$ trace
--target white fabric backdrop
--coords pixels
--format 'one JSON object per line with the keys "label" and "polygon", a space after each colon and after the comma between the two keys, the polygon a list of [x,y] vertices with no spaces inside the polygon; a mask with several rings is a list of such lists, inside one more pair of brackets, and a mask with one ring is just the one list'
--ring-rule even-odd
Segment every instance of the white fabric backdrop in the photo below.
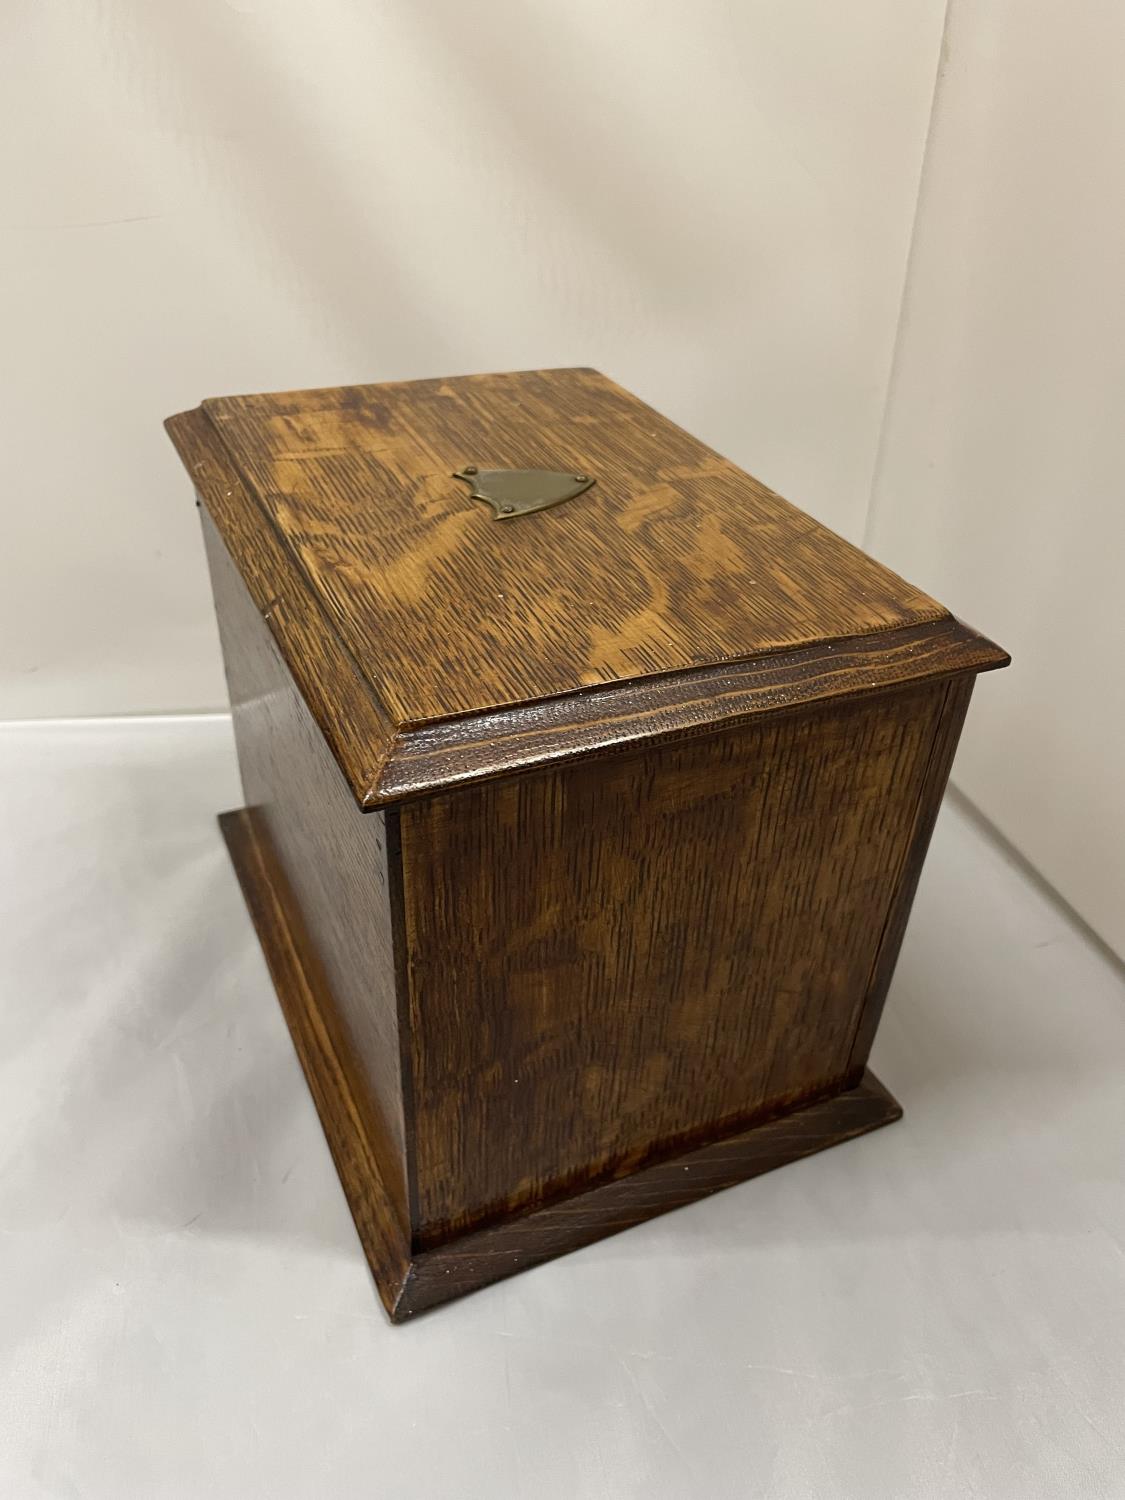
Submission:
{"label": "white fabric backdrop", "polygon": [[227,719],[0,726],[0,889],[11,893],[0,929],[0,1176],[0,1496],[8,1500],[1101,1500],[1125,1496],[1125,1195],[1120,1180],[1125,1020],[1121,979],[951,806],[943,813],[872,1061],[906,1108],[902,1122],[633,1229],[394,1328],[382,1312],[213,816],[239,796]]}
{"label": "white fabric backdrop", "polygon": [[899,348],[867,541],[874,553],[923,585],[1014,653],[1013,667],[978,686],[956,767],[957,782],[1108,943],[1125,958],[1125,592],[1121,579],[1125,547],[1125,301],[1121,286],[1125,254],[1125,89],[1125,6],[1089,0],[1058,6],[1047,0],[953,0],[917,225]]}
{"label": "white fabric backdrop", "polygon": [[862,531],[890,362],[940,38],[942,0],[752,0],[475,0],[6,0],[0,56],[4,318],[0,353],[5,545],[0,551],[0,718],[194,709],[225,703],[205,572],[186,480],[161,432],[161,418],[210,394],[556,364],[596,364],[826,520],[856,537]]}

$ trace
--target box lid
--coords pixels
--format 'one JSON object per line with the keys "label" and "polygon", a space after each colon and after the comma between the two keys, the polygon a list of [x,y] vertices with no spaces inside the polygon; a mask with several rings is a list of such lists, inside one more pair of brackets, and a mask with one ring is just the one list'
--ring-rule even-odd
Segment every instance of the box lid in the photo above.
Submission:
{"label": "box lid", "polygon": [[[567,369],[213,399],[168,421],[168,429],[359,802],[370,807],[442,786],[823,698],[1006,664],[1005,653],[961,625],[933,601],[592,369]],[[491,470],[558,471],[539,491],[511,490]],[[524,514],[521,497],[569,496]],[[472,497],[472,489],[496,495],[491,505]]]}

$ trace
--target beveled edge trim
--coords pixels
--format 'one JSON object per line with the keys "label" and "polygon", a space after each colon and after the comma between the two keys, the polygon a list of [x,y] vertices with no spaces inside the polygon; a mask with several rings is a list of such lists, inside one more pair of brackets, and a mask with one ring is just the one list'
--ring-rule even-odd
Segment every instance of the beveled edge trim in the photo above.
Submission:
{"label": "beveled edge trim", "polygon": [[310,945],[283,871],[278,866],[267,831],[261,828],[252,808],[220,814],[219,825],[296,1051],[381,1300],[393,1318],[410,1268],[410,1228],[403,1222],[383,1178],[379,1160],[392,1150],[338,1023],[327,981]]}
{"label": "beveled edge trim", "polygon": [[856,1087],[786,1113],[719,1140],[474,1233],[470,1233],[414,1256],[391,1317],[397,1322],[724,1189],[900,1119],[903,1109],[873,1074],[866,1070]]}
{"label": "beveled edge trim", "polygon": [[426,1310],[726,1188],[899,1119],[902,1107],[868,1070],[855,1087],[777,1115],[651,1165],[424,1250],[413,1250],[409,1228],[401,1219],[382,1179],[379,1126],[336,1020],[332,997],[266,832],[251,808],[222,814],[218,821],[379,1295],[390,1318],[398,1324]]}
{"label": "beveled edge trim", "polygon": [[760,714],[790,711],[828,698],[842,699],[1006,666],[1010,659],[1006,652],[949,615],[940,620],[661,676],[652,676],[560,697],[398,731],[379,777],[362,799],[364,807],[374,807],[428,793],[621,747],[703,732],[718,725],[731,726]]}
{"label": "beveled edge trim", "polygon": [[224,444],[201,408],[168,417],[164,425],[195,486],[199,498],[268,627],[280,655],[360,807],[367,794],[378,781],[394,740],[395,725],[297,572],[275,528],[232,469]]}
{"label": "beveled edge trim", "polygon": [[1011,660],[1004,651],[951,616],[904,627],[767,653],[751,658],[634,679],[418,725],[398,725],[324,613],[272,521],[243,484],[222,439],[202,407],[167,418],[165,427],[269,629],[280,653],[362,811],[367,811],[416,797],[564,761],[737,723],[759,714],[793,710],[821,700],[877,692],[942,677],[1002,668]]}

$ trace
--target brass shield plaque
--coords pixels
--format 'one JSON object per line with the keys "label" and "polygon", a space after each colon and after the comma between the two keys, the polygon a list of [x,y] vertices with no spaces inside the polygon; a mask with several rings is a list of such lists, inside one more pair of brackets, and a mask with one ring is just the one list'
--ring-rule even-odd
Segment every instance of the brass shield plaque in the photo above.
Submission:
{"label": "brass shield plaque", "polygon": [[596,481],[586,474],[536,469],[480,469],[474,465],[467,465],[451,476],[469,483],[471,497],[488,503],[493,507],[494,519],[507,520],[545,509],[577,496],[590,488]]}

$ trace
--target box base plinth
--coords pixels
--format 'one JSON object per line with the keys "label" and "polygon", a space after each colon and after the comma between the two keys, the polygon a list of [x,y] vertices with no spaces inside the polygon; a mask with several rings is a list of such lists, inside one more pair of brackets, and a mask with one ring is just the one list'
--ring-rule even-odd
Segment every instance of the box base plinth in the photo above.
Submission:
{"label": "box base plinth", "polygon": [[869,1070],[850,1090],[795,1108],[633,1172],[423,1250],[412,1248],[410,1232],[380,1173],[379,1129],[364,1104],[365,1093],[337,1019],[328,986],[267,836],[250,809],[223,814],[219,822],[381,1298],[392,1320],[397,1322],[691,1202],[899,1119],[902,1108]]}

